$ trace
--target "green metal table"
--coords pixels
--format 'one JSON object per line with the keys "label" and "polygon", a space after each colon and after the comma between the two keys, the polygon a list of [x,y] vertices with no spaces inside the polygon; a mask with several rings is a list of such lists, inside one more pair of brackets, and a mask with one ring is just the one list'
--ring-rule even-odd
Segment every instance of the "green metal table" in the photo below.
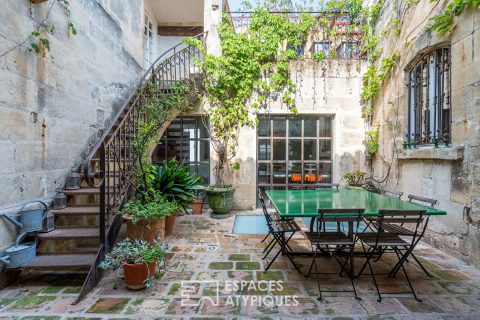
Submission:
{"label": "green metal table", "polygon": [[444,215],[448,214],[444,211],[391,197],[370,192],[362,189],[342,189],[295,190],[266,190],[266,193],[272,204],[282,218],[297,217],[316,217],[319,208],[360,208],[365,209],[364,216],[376,216],[380,209],[401,210],[426,210],[427,215]]}
{"label": "green metal table", "polygon": [[[426,210],[426,215],[444,215],[448,214],[444,211],[391,197],[370,192],[363,189],[357,189],[341,188],[339,189],[297,190],[266,190],[266,193],[272,204],[282,218],[291,218],[298,217],[302,218],[309,217],[314,217],[318,215],[318,209],[323,208],[340,208],[365,209],[364,216],[376,216],[381,209],[400,210]],[[353,273],[354,267],[353,258],[350,261],[350,269]],[[353,228],[352,223],[349,223],[349,234]],[[292,254],[305,255],[305,252],[298,253],[294,252]]]}

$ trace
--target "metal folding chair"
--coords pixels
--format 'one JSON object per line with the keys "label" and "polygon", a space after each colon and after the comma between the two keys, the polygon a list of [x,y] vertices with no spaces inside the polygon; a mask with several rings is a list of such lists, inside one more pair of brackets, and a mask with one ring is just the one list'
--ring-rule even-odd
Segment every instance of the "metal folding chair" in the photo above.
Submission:
{"label": "metal folding chair", "polygon": [[403,194],[403,192],[401,191],[394,190],[386,188],[385,187],[382,191],[382,194],[398,198],[399,200]]}
{"label": "metal folding chair", "polygon": [[415,202],[426,205],[430,205],[433,208],[437,201],[438,200],[434,199],[418,196],[409,194],[407,197],[410,202]]}
{"label": "metal folding chair", "polygon": [[[385,252],[392,252],[396,254],[398,261],[388,274],[390,277],[394,277],[401,268],[403,272],[410,288],[409,292],[383,292],[382,294],[389,294],[412,293],[416,300],[421,302],[414,290],[407,272],[403,265],[412,254],[414,249],[424,234],[428,220],[424,218],[426,211],[418,210],[406,210],[402,211],[394,210],[380,210],[379,214],[373,224],[377,228],[377,232],[371,232],[357,233],[357,237],[361,242],[367,259],[356,277],[361,275],[367,266],[368,266],[376,288],[379,303],[382,299],[370,260],[375,256],[381,257]],[[412,229],[408,229],[410,232],[408,241],[403,239],[397,234],[385,231],[386,227],[390,228],[393,225],[398,225],[403,228],[404,223],[412,225]],[[422,227],[424,220],[426,220]]]}
{"label": "metal folding chair", "polygon": [[263,197],[259,198],[269,231],[269,234],[272,235],[272,240],[267,246],[264,251],[265,254],[263,258],[264,260],[268,256],[277,243],[281,247],[269,263],[263,272],[269,271],[268,270],[281,252],[284,253],[291,262],[297,271],[300,272],[298,267],[295,263],[290,253],[292,251],[288,243],[293,236],[297,232],[302,230],[296,223],[293,219],[284,220],[282,219],[278,220],[274,219],[273,214],[268,212],[266,208],[265,203]]}
{"label": "metal folding chair", "polygon": [[[315,272],[319,293],[318,301],[322,300],[322,292],[353,292],[356,298],[359,299],[355,288],[353,270],[350,270],[349,263],[353,258],[355,243],[355,235],[360,223],[364,209],[318,209],[319,215],[314,218],[314,231],[306,232],[306,235],[311,244],[313,254],[313,258],[308,272],[307,277],[312,274],[312,269],[315,268]],[[341,277],[345,269],[351,280],[352,290],[321,290],[319,274],[339,274]],[[319,272],[316,262],[316,256],[323,253],[328,252],[332,254],[341,267],[340,272]],[[338,230],[332,231],[327,230],[325,226],[327,222],[334,222],[338,224],[348,223],[350,227],[347,234]],[[337,254],[339,246],[343,248],[344,262]]]}

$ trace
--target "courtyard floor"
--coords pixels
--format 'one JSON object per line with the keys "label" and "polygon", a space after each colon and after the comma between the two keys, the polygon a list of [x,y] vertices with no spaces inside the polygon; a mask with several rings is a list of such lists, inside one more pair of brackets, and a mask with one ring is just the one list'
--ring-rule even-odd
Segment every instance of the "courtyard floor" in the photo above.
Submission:
{"label": "courtyard floor", "polygon": [[[265,262],[261,260],[262,236],[238,235],[231,234],[235,216],[222,220],[211,219],[206,213],[200,216],[178,217],[174,234],[167,239],[170,248],[164,273],[154,284],[152,288],[141,291],[133,291],[126,289],[115,273],[107,273],[97,287],[79,304],[71,305],[80,289],[83,277],[77,277],[46,274],[25,274],[13,285],[0,292],[0,319],[161,319],[165,318],[184,319],[324,319],[479,319],[480,305],[480,271],[427,245],[422,245],[417,248],[418,255],[434,276],[429,278],[410,262],[407,267],[415,288],[423,301],[419,303],[410,295],[385,295],[381,304],[376,301],[377,296],[370,276],[364,275],[355,282],[362,301],[358,301],[348,293],[325,296],[322,302],[317,301],[318,292],[314,276],[307,278],[296,272],[286,258],[280,256],[267,274],[263,272]],[[321,277],[324,289],[339,288],[351,288],[348,279],[330,275]],[[401,275],[396,279],[380,278],[380,287],[385,291],[405,290],[406,283]],[[321,258],[319,265],[323,270],[339,270],[333,258]],[[376,269],[387,270],[394,260],[388,258],[375,263]],[[233,280],[244,280],[244,287],[232,293]],[[303,258],[295,258],[304,272],[310,260]],[[278,284],[268,289],[258,283],[264,279]],[[358,266],[363,259],[357,259]],[[302,246],[301,240],[296,244]]]}

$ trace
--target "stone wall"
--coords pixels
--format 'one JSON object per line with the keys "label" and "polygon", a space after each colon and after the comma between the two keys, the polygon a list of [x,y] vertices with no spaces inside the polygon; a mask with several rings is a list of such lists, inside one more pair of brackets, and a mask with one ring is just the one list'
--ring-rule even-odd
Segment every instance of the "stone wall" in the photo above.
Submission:
{"label": "stone wall", "polygon": [[[429,18],[444,10],[449,1],[442,1],[431,3],[427,0],[422,0],[408,8],[406,2],[385,1],[385,6],[376,30],[391,30],[379,45],[384,49],[384,56],[395,50],[400,50],[400,60],[385,82],[380,94],[374,102],[374,111],[373,122],[380,123],[380,150],[374,161],[375,175],[381,177],[387,174],[385,162],[392,163],[392,169],[386,182],[389,187],[404,191],[405,195],[414,194],[438,199],[437,207],[448,212],[447,216],[435,217],[430,221],[427,241],[476,265],[480,265],[480,105],[480,11],[468,10],[456,19],[456,26],[453,31],[441,37],[427,30]],[[427,148],[412,151],[402,151],[403,138],[406,132],[407,106],[406,67],[421,51],[440,44],[447,44],[451,46],[451,68],[452,146],[439,150]],[[401,19],[401,32],[397,38],[393,33],[393,28],[389,23],[393,16]],[[471,207],[471,213],[464,209],[465,205]],[[396,8],[394,2],[399,4]]]}
{"label": "stone wall", "polygon": [[[85,0],[71,1],[72,20],[79,33],[75,36],[69,35],[63,9],[56,0],[51,0],[41,4],[33,4],[28,0],[2,0],[0,12],[0,55],[25,40],[47,13],[53,3],[52,10],[46,23],[56,25],[55,33],[47,36],[52,50],[39,55],[29,50],[32,39],[27,39],[23,45],[0,58],[0,164],[0,210],[5,213],[16,209],[4,209],[27,200],[52,197],[57,188],[63,188],[66,173],[79,164],[89,145],[97,140],[113,111],[121,107],[140,74],[143,61],[142,45],[143,1]],[[12,242],[13,230],[0,220],[0,250]]]}
{"label": "stone wall", "polygon": [[[334,117],[332,172],[332,182],[338,182],[343,183],[343,175],[347,172],[357,169],[361,169],[364,165],[363,142],[364,123],[361,117],[361,108],[359,103],[361,76],[365,69],[365,61],[335,60],[321,62],[305,59],[291,63],[291,78],[297,85],[296,101],[299,114],[330,115]],[[235,160],[241,164],[240,170],[234,174],[234,183],[237,187],[234,199],[234,205],[236,209],[254,209],[256,205],[257,140],[256,129],[243,128],[240,133],[239,149]],[[287,108],[278,101],[271,101],[269,114],[288,114]],[[211,163],[212,169],[215,163]]]}

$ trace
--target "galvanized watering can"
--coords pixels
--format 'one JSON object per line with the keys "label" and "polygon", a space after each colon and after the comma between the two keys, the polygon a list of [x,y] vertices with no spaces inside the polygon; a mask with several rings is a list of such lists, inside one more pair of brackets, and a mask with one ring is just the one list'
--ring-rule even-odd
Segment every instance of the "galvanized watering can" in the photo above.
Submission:
{"label": "galvanized watering can", "polygon": [[[46,217],[48,208],[46,204],[41,201],[37,200],[25,203],[24,203],[20,209],[18,214],[13,216],[9,215],[0,215],[3,217],[18,228],[19,228],[21,233],[25,233],[39,231],[43,229],[43,221]],[[34,203],[40,203],[43,208],[32,209],[28,210],[24,210],[27,206]]]}
{"label": "galvanized watering can", "polygon": [[6,265],[6,268],[10,269],[19,267],[35,259],[36,257],[36,252],[37,240],[36,236],[34,242],[27,242],[22,244],[18,243],[26,236],[26,233],[21,233],[17,238],[15,245],[10,247],[5,250],[5,256],[0,257],[0,262]]}

